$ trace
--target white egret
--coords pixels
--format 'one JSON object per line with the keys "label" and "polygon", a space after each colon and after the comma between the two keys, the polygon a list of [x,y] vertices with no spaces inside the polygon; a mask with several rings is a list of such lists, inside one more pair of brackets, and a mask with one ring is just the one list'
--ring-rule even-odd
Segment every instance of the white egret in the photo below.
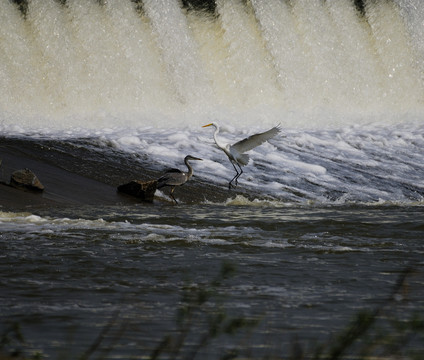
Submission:
{"label": "white egret", "polygon": [[[252,135],[242,140],[237,142],[233,145],[220,142],[217,138],[220,128],[218,124],[214,122],[201,127],[206,127],[211,126],[215,127],[215,131],[213,136],[216,144],[228,157],[234,168],[236,172],[236,174],[229,183],[229,189],[238,185],[238,178],[242,175],[243,171],[241,166],[247,165],[249,161],[249,155],[244,152],[251,150],[277,135],[281,129],[278,125],[269,130],[265,132]],[[235,186],[231,183],[235,180]]]}
{"label": "white egret", "polygon": [[184,162],[188,168],[188,172],[184,172],[178,169],[171,169],[167,171],[157,180],[158,184],[157,185],[157,189],[167,186],[171,187],[170,196],[175,202],[177,205],[178,203],[174,197],[173,194],[176,186],[180,186],[184,184],[191,178],[193,174],[193,170],[189,162],[191,160],[203,160],[195,157],[188,155],[184,158]]}

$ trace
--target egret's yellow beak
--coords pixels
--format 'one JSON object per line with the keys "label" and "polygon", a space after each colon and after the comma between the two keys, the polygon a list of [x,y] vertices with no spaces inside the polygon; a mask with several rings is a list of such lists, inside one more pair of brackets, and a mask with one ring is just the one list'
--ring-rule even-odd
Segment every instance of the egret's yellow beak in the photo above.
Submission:
{"label": "egret's yellow beak", "polygon": [[212,125],[212,123],[208,124],[201,127],[207,127]]}

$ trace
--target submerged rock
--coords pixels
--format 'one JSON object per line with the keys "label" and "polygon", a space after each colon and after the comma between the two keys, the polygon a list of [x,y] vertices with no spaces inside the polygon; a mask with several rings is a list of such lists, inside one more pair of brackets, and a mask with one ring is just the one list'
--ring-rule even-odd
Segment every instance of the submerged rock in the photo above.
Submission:
{"label": "submerged rock", "polygon": [[157,181],[155,180],[143,182],[136,180],[132,180],[131,182],[118,186],[118,191],[138,198],[143,201],[148,202],[153,202],[154,196],[157,186]]}
{"label": "submerged rock", "polygon": [[33,191],[40,192],[44,190],[44,187],[35,174],[31,170],[27,169],[19,170],[12,173],[10,182],[10,186],[20,189],[25,189]]}

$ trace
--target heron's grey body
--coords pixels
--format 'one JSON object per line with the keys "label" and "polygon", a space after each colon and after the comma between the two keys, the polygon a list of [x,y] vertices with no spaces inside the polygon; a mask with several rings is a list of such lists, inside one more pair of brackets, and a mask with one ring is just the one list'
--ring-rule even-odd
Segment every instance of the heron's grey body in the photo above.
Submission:
{"label": "heron's grey body", "polygon": [[193,170],[189,162],[191,160],[203,160],[195,157],[188,155],[184,158],[184,162],[189,170],[186,173],[178,169],[171,169],[165,172],[158,180],[157,189],[167,186],[171,187],[170,196],[177,205],[178,203],[174,197],[173,194],[176,186],[180,186],[184,184],[191,178],[193,174]]}
{"label": "heron's grey body", "polygon": [[237,187],[238,183],[238,178],[242,175],[243,171],[241,166],[247,165],[249,161],[249,155],[244,152],[251,150],[256,147],[262,144],[266,141],[277,135],[281,129],[278,125],[265,132],[252,135],[232,145],[222,143],[217,139],[217,135],[220,129],[218,124],[214,123],[211,123],[203,126],[203,127],[212,126],[216,128],[213,136],[216,144],[227,156],[232,164],[236,172],[236,174],[229,183],[229,190],[233,187],[232,183],[234,180]]}

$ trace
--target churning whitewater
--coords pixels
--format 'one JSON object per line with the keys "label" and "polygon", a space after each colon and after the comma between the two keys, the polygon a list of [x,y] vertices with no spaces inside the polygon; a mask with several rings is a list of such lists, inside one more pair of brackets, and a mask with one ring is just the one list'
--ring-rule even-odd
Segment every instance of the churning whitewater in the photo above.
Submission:
{"label": "churning whitewater", "polygon": [[211,132],[200,127],[214,120],[223,126],[222,138],[230,143],[278,124],[282,127],[281,135],[249,153],[251,160],[240,180],[240,187],[261,192],[264,196],[288,202],[314,203],[377,202],[411,203],[422,202],[424,191],[424,121],[424,38],[423,33],[424,5],[420,0],[366,1],[362,14],[351,0],[296,1],[216,1],[215,14],[187,11],[176,0],[144,1],[138,5],[130,1],[104,1],[68,0],[65,4],[52,0],[30,0],[23,14],[10,0],[0,0],[0,127],[2,135],[52,138],[89,138],[97,145],[147,157],[152,168],[177,167],[188,153],[206,160],[196,165],[195,174],[198,180],[225,185],[232,178],[232,166],[214,145]]}

